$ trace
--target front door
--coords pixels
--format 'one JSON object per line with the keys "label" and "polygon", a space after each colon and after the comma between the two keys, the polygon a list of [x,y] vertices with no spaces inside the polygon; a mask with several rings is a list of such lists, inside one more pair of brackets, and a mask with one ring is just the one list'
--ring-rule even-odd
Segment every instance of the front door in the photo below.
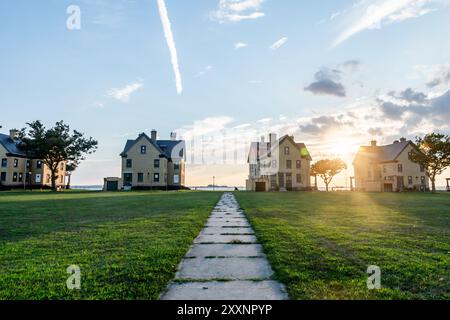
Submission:
{"label": "front door", "polygon": [[404,183],[403,176],[397,176],[397,187],[398,191],[403,192],[404,190]]}
{"label": "front door", "polygon": [[124,176],[124,186],[131,187],[132,185],[132,181],[133,183],[132,179],[133,175],[132,173],[125,173]]}
{"label": "front door", "polygon": [[391,184],[384,184],[384,192],[393,192],[393,185]]}

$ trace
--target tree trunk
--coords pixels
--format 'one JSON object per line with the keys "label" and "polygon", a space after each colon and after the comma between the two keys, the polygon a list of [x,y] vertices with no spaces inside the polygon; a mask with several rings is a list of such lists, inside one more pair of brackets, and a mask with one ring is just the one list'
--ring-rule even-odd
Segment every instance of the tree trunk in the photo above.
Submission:
{"label": "tree trunk", "polygon": [[66,188],[66,189],[70,189],[71,179],[71,174],[68,174],[67,178],[68,177]]}
{"label": "tree trunk", "polygon": [[325,183],[326,185],[326,192],[330,191],[329,190],[329,183]]}
{"label": "tree trunk", "polygon": [[52,191],[55,192],[57,191],[56,183],[57,177],[54,170],[52,170],[51,173],[51,179],[52,187]]}
{"label": "tree trunk", "polygon": [[436,192],[435,179],[436,177],[434,176],[430,178],[432,185],[432,193],[435,193]]}
{"label": "tree trunk", "polygon": [[317,175],[314,175],[315,181],[315,190],[318,191],[318,181],[317,183],[318,179],[317,181]]}

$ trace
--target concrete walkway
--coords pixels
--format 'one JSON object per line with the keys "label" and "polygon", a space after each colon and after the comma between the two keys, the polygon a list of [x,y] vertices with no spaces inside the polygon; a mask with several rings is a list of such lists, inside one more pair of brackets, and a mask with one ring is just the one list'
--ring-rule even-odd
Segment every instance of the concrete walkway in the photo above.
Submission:
{"label": "concrete walkway", "polygon": [[181,262],[175,278],[169,285],[165,293],[161,295],[161,300],[283,300],[288,298],[283,285],[276,281],[271,280],[273,272],[252,229],[235,198],[232,193],[225,193],[214,209],[206,225],[194,242],[190,250]]}

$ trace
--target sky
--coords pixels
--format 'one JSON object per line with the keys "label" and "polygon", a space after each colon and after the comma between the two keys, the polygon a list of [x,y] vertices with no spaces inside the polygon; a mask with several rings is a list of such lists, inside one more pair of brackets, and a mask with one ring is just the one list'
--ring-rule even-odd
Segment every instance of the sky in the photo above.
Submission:
{"label": "sky", "polygon": [[[218,184],[244,186],[249,171],[245,160],[249,143],[271,132],[294,135],[296,141],[306,143],[314,160],[330,157],[342,157],[349,168],[334,181],[335,186],[345,186],[353,172],[351,162],[359,146],[369,144],[373,138],[380,144],[388,144],[402,137],[412,139],[433,131],[449,134],[450,127],[450,0],[342,0],[324,1],[274,0],[41,0],[5,0],[0,2],[0,88],[0,123],[2,132],[24,127],[25,123],[39,119],[49,126],[62,119],[72,126],[99,141],[99,150],[86,159],[73,176],[72,183],[79,185],[102,184],[105,176],[120,176],[120,155],[127,139],[135,139],[139,133],[157,129],[159,138],[168,139],[171,132],[186,140],[188,148],[187,184],[193,186],[210,184],[214,175]],[[444,176],[450,176],[448,171],[438,179],[438,185],[444,185]]]}

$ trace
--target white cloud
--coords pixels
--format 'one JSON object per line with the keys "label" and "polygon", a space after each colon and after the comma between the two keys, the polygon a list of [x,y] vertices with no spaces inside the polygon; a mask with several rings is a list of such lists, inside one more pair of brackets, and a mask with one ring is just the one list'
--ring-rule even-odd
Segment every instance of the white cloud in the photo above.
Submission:
{"label": "white cloud", "polygon": [[213,69],[213,66],[209,65],[207,66],[203,69],[204,70],[198,72],[195,76],[195,78],[201,77],[208,73],[209,72]]}
{"label": "white cloud", "polygon": [[237,43],[236,44],[235,42],[234,47],[236,50],[247,47],[248,45],[247,43],[239,42]]}
{"label": "white cloud", "polygon": [[273,50],[277,50],[287,43],[288,39],[288,37],[284,37],[278,40],[270,46],[270,49]]}
{"label": "white cloud", "polygon": [[233,22],[239,22],[245,20],[252,20],[260,18],[265,16],[265,13],[261,11],[261,7],[264,0],[219,0],[219,8],[215,11],[211,13],[211,17],[216,20],[220,23]]}
{"label": "white cloud", "polygon": [[166,40],[170,53],[171,62],[175,76],[176,88],[178,94],[181,94],[183,90],[181,75],[179,65],[177,51],[174,39],[168,14],[166,6],[164,0],[157,0],[158,7],[160,16],[162,23]]}
{"label": "white cloud", "polygon": [[126,87],[120,89],[116,88],[113,88],[108,91],[108,97],[124,102],[128,102],[130,98],[131,95],[138,90],[143,87],[143,83],[141,82],[137,82],[135,83],[129,84],[125,86]]}
{"label": "white cloud", "polygon": [[347,12],[343,15],[344,23],[344,29],[334,41],[334,46],[338,46],[342,43],[358,33],[368,29],[380,29],[382,26],[403,21],[408,19],[422,16],[438,8],[449,4],[450,0],[361,0],[355,3],[351,9],[344,11]]}

